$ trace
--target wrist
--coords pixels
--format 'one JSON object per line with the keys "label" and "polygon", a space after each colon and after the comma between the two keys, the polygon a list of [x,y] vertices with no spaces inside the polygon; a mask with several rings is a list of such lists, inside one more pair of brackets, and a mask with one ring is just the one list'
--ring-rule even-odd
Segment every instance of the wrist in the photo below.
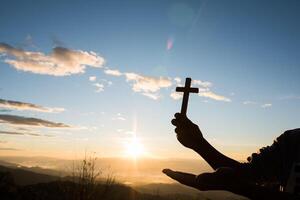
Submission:
{"label": "wrist", "polygon": [[197,141],[195,141],[194,145],[190,148],[197,152],[201,152],[204,146],[205,146],[205,142],[206,144],[207,142],[202,136],[198,138]]}

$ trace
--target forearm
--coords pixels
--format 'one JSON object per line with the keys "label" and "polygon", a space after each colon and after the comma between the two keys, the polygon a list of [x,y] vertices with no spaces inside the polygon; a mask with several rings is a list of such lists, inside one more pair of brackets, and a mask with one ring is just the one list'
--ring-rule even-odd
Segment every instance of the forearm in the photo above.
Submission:
{"label": "forearm", "polygon": [[241,163],[226,156],[221,153],[212,146],[208,141],[203,138],[200,144],[193,148],[193,150],[197,152],[204,160],[206,160],[211,167],[216,170],[217,168],[224,167],[237,168],[241,166]]}

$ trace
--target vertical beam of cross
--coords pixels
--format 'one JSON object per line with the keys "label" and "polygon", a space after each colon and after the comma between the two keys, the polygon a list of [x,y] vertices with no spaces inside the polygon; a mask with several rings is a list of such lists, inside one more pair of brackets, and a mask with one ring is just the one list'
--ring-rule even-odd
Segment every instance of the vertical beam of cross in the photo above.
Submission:
{"label": "vertical beam of cross", "polygon": [[189,97],[189,93],[198,93],[199,91],[199,89],[197,88],[191,88],[191,78],[186,78],[185,85],[184,87],[176,87],[176,92],[183,92],[183,97],[181,109],[181,114],[185,115],[186,117],[188,103]]}

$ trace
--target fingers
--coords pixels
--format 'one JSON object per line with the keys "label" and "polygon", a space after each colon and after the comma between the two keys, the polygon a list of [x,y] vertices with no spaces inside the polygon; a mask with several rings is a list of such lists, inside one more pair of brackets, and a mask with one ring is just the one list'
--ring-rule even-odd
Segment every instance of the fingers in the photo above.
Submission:
{"label": "fingers", "polygon": [[171,169],[164,169],[161,171],[167,175],[173,172]]}
{"label": "fingers", "polygon": [[186,173],[182,172],[174,171],[170,169],[164,169],[163,172],[164,173],[171,178],[183,184],[188,186],[195,187],[196,183],[196,176],[193,174]]}
{"label": "fingers", "polygon": [[174,117],[179,119],[182,118],[183,115],[180,113],[175,113]]}
{"label": "fingers", "polygon": [[233,191],[240,187],[241,183],[240,185],[238,178],[233,174],[233,170],[229,168],[229,169],[223,168],[225,169],[219,169],[216,171],[212,173],[203,173],[197,176],[193,174],[170,170],[172,169],[164,169],[162,172],[171,178],[183,184],[203,191],[212,190],[224,190]]}
{"label": "fingers", "polygon": [[175,116],[175,118],[171,120],[171,122],[175,127],[176,125],[175,132],[177,135],[177,137],[179,133],[180,134],[184,128],[185,121],[184,123],[183,119],[183,115],[179,113],[177,113],[173,116]]}
{"label": "fingers", "polygon": [[177,128],[175,128],[175,133],[179,134],[177,133],[179,133],[179,129]]}
{"label": "fingers", "polygon": [[180,113],[175,113],[174,117],[175,117],[176,120],[180,122],[185,122],[183,121],[187,119],[186,115],[184,115]]}
{"label": "fingers", "polygon": [[183,115],[180,113],[176,113],[174,116],[175,118],[171,120],[171,123],[175,126],[179,126],[184,124],[188,118],[184,115]]}
{"label": "fingers", "polygon": [[177,126],[178,125],[178,121],[176,119],[172,119],[171,122],[174,126]]}
{"label": "fingers", "polygon": [[176,113],[174,116],[175,118],[171,120],[171,122],[174,126],[178,126],[180,122],[181,120],[182,122],[181,118],[182,118],[180,113]]}

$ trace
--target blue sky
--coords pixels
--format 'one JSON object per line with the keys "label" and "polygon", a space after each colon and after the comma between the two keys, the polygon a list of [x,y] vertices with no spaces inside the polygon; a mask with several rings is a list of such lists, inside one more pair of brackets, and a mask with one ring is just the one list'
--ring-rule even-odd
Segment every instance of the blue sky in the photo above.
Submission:
{"label": "blue sky", "polygon": [[[195,80],[202,80],[202,85],[194,84],[204,90],[203,96],[191,95],[188,111],[188,116],[199,125],[205,137],[224,152],[238,159],[242,159],[263,145],[270,144],[272,140],[285,130],[299,127],[300,99],[300,61],[299,57],[300,47],[299,1],[202,1],[25,1],[1,1],[0,14],[0,42],[25,52],[39,52],[49,56],[55,47],[63,47],[71,51],[81,51],[92,55],[91,51],[106,62],[100,66],[85,66],[84,72],[57,76],[48,73],[38,74],[25,66],[17,71],[15,64],[7,63],[6,59],[19,60],[6,49],[2,50],[0,68],[1,99],[18,101],[48,107],[64,108],[63,112],[53,113],[25,110],[11,107],[9,111],[2,111],[2,115],[10,115],[37,118],[71,125],[76,128],[65,130],[55,130],[43,127],[27,127],[28,131],[32,129],[42,135],[46,133],[52,136],[48,138],[6,134],[1,134],[2,148],[10,148],[21,149],[25,151],[0,151],[2,155],[26,154],[60,156],[58,152],[64,152],[64,156],[71,156],[87,148],[98,153],[102,156],[120,156],[125,151],[123,145],[132,135],[135,123],[137,127],[136,133],[149,155],[160,157],[196,157],[192,152],[181,147],[176,140],[170,121],[174,113],[180,111],[181,101],[172,99],[170,95],[178,83],[174,78],[191,77]],[[143,79],[151,76],[150,87],[160,87],[152,91],[134,90],[134,83],[138,88],[142,82],[135,82],[138,78],[128,80],[126,73],[133,73]],[[17,131],[15,124],[5,121],[1,126],[2,131]],[[104,73],[108,69],[120,71],[123,75],[115,76]],[[159,97],[156,101],[142,94],[147,92]],[[104,86],[104,91],[96,92],[96,83]],[[164,78],[159,86],[155,85],[160,77]],[[203,87],[203,82],[211,83],[210,87]],[[95,82],[88,79],[92,76],[96,76]],[[173,44],[168,50],[167,41]]]}

